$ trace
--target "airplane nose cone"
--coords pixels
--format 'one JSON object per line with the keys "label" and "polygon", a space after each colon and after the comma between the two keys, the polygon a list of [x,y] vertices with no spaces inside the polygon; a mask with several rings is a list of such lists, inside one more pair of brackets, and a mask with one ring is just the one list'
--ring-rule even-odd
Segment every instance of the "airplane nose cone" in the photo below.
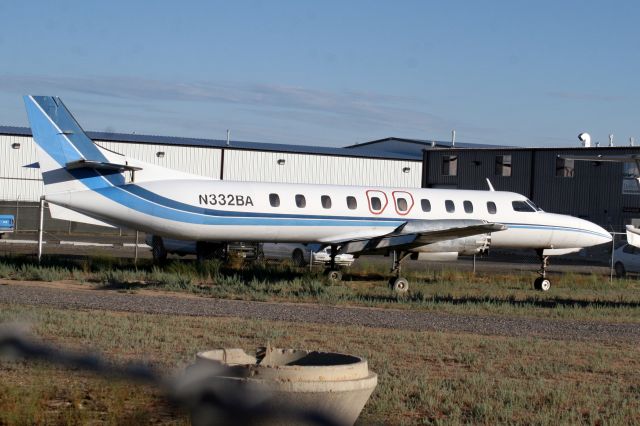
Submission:
{"label": "airplane nose cone", "polygon": [[583,221],[589,225],[584,227],[591,233],[590,240],[592,246],[608,243],[611,243],[612,239],[612,235],[605,229],[597,225],[587,221]]}

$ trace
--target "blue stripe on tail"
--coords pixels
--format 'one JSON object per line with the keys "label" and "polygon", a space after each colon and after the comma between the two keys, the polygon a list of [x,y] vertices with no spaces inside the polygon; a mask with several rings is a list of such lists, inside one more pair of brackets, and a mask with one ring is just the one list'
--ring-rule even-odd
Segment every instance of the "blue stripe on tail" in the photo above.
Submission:
{"label": "blue stripe on tail", "polygon": [[[86,134],[63,103],[58,97],[46,96],[23,96],[34,140],[61,168],[42,172],[45,185],[66,180],[76,179],[84,182],[86,186],[95,188],[113,185],[124,185],[124,177],[120,174],[111,172],[102,174],[96,170],[65,170],[65,164],[80,160],[90,160],[100,162],[109,162],[100,150]],[[47,176],[57,176],[56,180],[47,181]]]}

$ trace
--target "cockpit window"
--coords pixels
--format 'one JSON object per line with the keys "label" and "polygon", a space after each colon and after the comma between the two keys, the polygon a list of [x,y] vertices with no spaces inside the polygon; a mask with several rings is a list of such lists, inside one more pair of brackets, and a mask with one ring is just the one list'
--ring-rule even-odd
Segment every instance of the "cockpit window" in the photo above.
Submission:
{"label": "cockpit window", "polygon": [[535,212],[536,210],[535,208],[530,205],[527,201],[529,200],[525,201],[513,201],[512,204],[514,211],[519,212]]}
{"label": "cockpit window", "polygon": [[537,206],[534,202],[528,199],[527,198],[526,202],[537,211],[542,211],[542,209]]}

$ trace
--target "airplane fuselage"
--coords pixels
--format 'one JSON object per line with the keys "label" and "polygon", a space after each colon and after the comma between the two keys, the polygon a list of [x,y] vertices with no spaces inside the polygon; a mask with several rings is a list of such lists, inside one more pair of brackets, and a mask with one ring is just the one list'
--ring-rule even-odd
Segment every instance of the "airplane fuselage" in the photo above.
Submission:
{"label": "airplane fuselage", "polygon": [[509,192],[442,189],[427,189],[218,181],[206,179],[139,182],[84,191],[46,195],[47,200],[107,222],[116,223],[159,235],[185,239],[208,241],[230,241],[317,242],[321,243],[372,238],[392,232],[407,221],[424,220],[472,219],[505,224],[509,229],[491,234],[491,246],[498,248],[535,248],[560,249],[592,246],[610,241],[610,235],[602,228],[590,222],[574,217],[543,212],[521,195]]}

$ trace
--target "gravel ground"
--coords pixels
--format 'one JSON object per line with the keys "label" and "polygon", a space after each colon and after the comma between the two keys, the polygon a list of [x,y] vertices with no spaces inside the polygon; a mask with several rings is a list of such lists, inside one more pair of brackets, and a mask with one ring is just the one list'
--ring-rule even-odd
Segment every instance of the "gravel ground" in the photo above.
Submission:
{"label": "gravel ground", "polygon": [[235,317],[277,321],[300,322],[406,329],[424,331],[458,332],[488,335],[499,335],[520,337],[531,336],[563,340],[588,340],[640,342],[640,324],[615,323],[522,318],[503,316],[469,316],[417,311],[371,308],[341,307],[321,305],[243,301],[217,299],[180,295],[119,293],[113,290],[93,289],[82,290],[76,289],[53,288],[45,286],[23,285],[5,282],[0,285],[0,303],[13,304],[40,305],[66,309],[89,309],[174,315]]}

